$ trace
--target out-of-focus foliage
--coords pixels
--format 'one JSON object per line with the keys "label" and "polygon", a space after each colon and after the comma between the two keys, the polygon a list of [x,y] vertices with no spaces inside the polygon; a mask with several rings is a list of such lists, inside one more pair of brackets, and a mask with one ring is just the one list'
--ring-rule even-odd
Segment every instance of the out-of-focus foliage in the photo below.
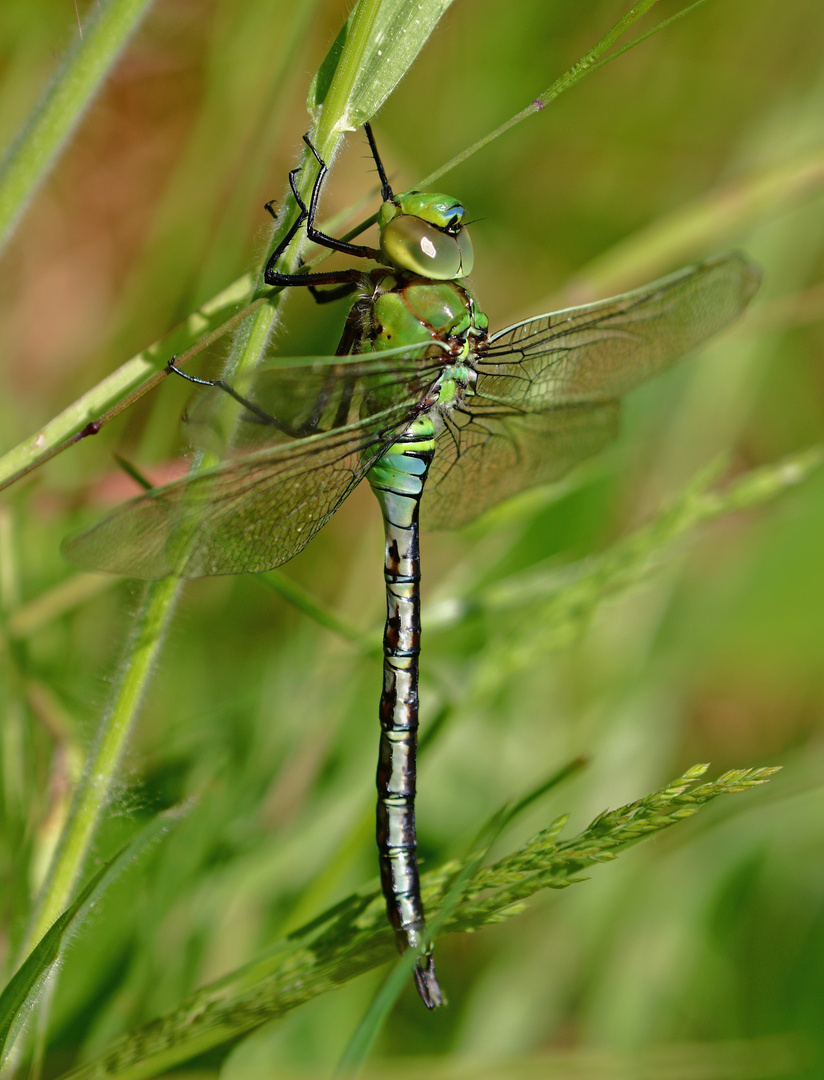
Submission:
{"label": "out-of-focus foliage", "polygon": [[[720,803],[496,929],[440,940],[437,961],[451,1007],[429,1017],[409,988],[380,1038],[385,1076],[402,1056],[429,1055],[442,1076],[462,1059],[522,1061],[523,1075],[613,1076],[636,1061],[652,1075],[790,1076],[822,1074],[824,767],[824,481],[818,473],[777,502],[705,525],[636,588],[607,603],[563,641],[544,632],[535,606],[446,619],[450,599],[492,594],[520,575],[553,575],[633,532],[723,451],[731,478],[821,440],[824,429],[824,209],[812,166],[824,148],[824,11],[818,1],[715,0],[597,73],[438,182],[469,206],[476,257],[473,285],[495,328],[588,293],[587,267],[616,244],[704,205],[717,208],[712,231],[682,235],[665,270],[724,247],[740,247],[765,267],[765,285],[747,322],[628,401],[620,443],[599,463],[552,493],[528,494],[464,533],[424,536],[423,727],[446,705],[449,719],[421,762],[418,821],[426,867],[465,853],[486,816],[580,753],[592,764],[530,809],[500,842],[507,852],[567,810],[575,833],[601,810],[634,800],[698,760],[713,761],[713,775],[733,766],[784,765],[770,786]],[[103,1051],[116,1036],[174,1008],[192,989],[256,959],[272,943],[376,876],[371,830],[380,662],[247,578],[191,583],[182,595],[96,855],[106,860],[159,810],[197,793],[200,803],[148,861],[115,883],[66,958],[52,1005],[47,1076]],[[0,451],[20,441],[106,374],[259,261],[266,241],[264,201],[280,195],[300,147],[309,81],[349,11],[348,3],[157,2],[29,210],[0,265]],[[113,424],[8,493],[0,517],[0,601],[15,630],[1,657],[0,950],[9,964],[79,766],[106,702],[140,592],[123,581],[70,597],[53,589],[73,580],[58,551],[61,536],[136,490],[111,457],[116,450],[157,481],[180,451],[185,388],[168,382]],[[533,100],[625,10],[619,2],[454,2],[414,67],[373,123],[393,184],[404,189]],[[383,611],[380,514],[364,489],[284,572],[358,632],[377,643]],[[329,1067],[338,1057],[378,983],[369,973],[201,1063],[202,1075],[247,1078]],[[31,0],[0,6],[0,140],[11,139],[77,31],[71,3]],[[284,355],[333,352],[342,312],[290,296],[274,344]],[[363,138],[353,134],[333,167],[322,208],[326,218],[357,203],[376,183]],[[625,247],[619,289],[640,283],[667,246],[660,238]],[[811,174],[801,194],[787,180],[749,214],[740,209],[759,178]]]}

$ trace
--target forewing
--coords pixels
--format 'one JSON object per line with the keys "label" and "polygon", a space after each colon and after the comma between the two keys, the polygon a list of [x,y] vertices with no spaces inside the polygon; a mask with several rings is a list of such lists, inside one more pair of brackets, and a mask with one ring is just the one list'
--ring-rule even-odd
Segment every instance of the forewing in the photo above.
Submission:
{"label": "forewing", "polygon": [[[305,420],[305,409],[282,409],[278,427],[266,423],[263,403],[268,393],[296,382],[295,372],[283,368],[276,374],[266,373],[245,388],[252,410],[241,405],[233,456],[213,468],[149,492],[120,507],[87,531],[66,539],[65,556],[77,566],[151,579],[174,575],[188,578],[244,572],[262,572],[288,561],[308,543],[417,412],[419,403],[437,376],[431,365],[377,363],[348,369],[353,381],[344,398],[336,397],[334,409],[345,399],[346,423],[313,434],[287,435],[282,426]],[[334,413],[321,409],[322,423],[330,423]]]}
{"label": "forewing", "polygon": [[617,398],[660,371],[738,318],[759,286],[760,270],[738,253],[729,253],[712,258],[616,298],[537,317],[507,328],[490,338],[488,351],[479,358],[477,393],[496,402],[531,411],[565,404]]}
{"label": "forewing", "polygon": [[231,381],[231,391],[212,385],[195,393],[184,414],[184,423],[189,441],[197,448],[226,452],[230,446],[232,455],[253,452],[355,424],[364,416],[400,406],[402,413],[439,376],[440,366],[432,361],[416,361],[383,352],[365,356],[332,358],[305,358],[298,361],[273,361],[260,366],[245,379]]}
{"label": "forewing", "polygon": [[615,400],[593,403],[582,403],[535,413],[522,414],[506,409],[469,409],[465,412],[453,412],[439,436],[429,478],[422,500],[421,521],[424,529],[456,528],[473,520],[488,508],[525,489],[557,480],[577,464],[600,450],[617,435],[619,405]]}

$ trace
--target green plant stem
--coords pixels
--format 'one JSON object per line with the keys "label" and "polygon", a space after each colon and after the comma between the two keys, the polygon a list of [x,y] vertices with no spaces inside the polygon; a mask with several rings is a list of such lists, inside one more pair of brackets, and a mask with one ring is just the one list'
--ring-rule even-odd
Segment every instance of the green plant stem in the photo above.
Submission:
{"label": "green plant stem", "polygon": [[261,584],[280,595],[306,616],[356,647],[364,655],[382,655],[376,635],[362,633],[322,605],[317,600],[311,593],[279,570],[273,570],[257,577]]}
{"label": "green plant stem", "polygon": [[672,24],[688,15],[693,11],[704,4],[708,0],[695,0],[692,4],[662,21],[636,37],[589,67],[589,73],[599,69],[668,27]]}
{"label": "green plant stem", "polygon": [[251,277],[246,274],[189,317],[169,334],[133,357],[80,397],[40,429],[0,458],[0,492],[83,438],[96,433],[107,423],[156,386],[167,375],[166,364],[175,355],[179,367],[246,318],[249,312],[263,303],[262,297],[229,316],[228,311],[233,310],[249,296]]}
{"label": "green plant stem", "polygon": [[357,80],[361,63],[370,40],[375,22],[381,7],[381,0],[359,0],[353,19],[351,30],[336,70],[317,125],[316,134],[319,144],[324,147],[331,137],[339,138],[350,126],[348,118],[350,97]]}
{"label": "green plant stem", "polygon": [[35,909],[21,949],[21,958],[25,957],[67,907],[84,867],[101,815],[107,806],[134,717],[161,644],[165,627],[173,607],[178,585],[176,579],[168,578],[148,586],[143,619],[137,625],[131,646],[129,660],[111,711],[104,719],[98,738],[79,785],[51,867]]}
{"label": "green plant stem", "polygon": [[422,190],[430,190],[434,182],[478,151],[536,112],[542,111],[549,103],[586,76],[595,67],[597,62],[631,26],[647,12],[659,0],[642,0],[635,5],[582,57],[559,77],[549,88],[539,95],[525,108],[419,182],[418,187]]}
{"label": "green plant stem", "polygon": [[109,0],[92,20],[82,38],[78,37],[40,103],[12,145],[0,169],[0,250],[4,246],[29,201],[50,170],[67,140],[151,4],[151,0]]}
{"label": "green plant stem", "polygon": [[0,1076],[5,1075],[4,1068],[16,1037],[24,1027],[29,1011],[38,998],[44,983],[60,958],[68,940],[77,930],[114,879],[137,859],[148,846],[167,834],[188,812],[190,804],[174,808],[159,815],[143,826],[128,844],[123,848],[88,881],[69,908],[55,919],[0,995]]}

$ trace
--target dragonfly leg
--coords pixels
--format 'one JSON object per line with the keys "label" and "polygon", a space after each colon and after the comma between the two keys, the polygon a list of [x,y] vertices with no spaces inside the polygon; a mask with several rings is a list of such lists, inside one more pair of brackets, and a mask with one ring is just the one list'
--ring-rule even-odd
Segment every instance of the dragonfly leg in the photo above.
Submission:
{"label": "dragonfly leg", "polygon": [[[213,387],[226,393],[247,410],[248,416],[243,418],[252,422],[271,427],[292,438],[303,438],[318,433],[320,420],[333,392],[339,384],[340,379],[330,372],[327,381],[313,404],[312,410],[307,419],[300,424],[290,424],[280,419],[237,391],[232,386],[221,379],[210,380],[192,376],[175,365],[176,356],[171,358],[167,365],[167,370],[176,374],[188,381],[200,386]],[[346,421],[353,391],[352,386],[344,386],[339,407],[330,429],[342,426]]]}
{"label": "dragonfly leg", "polygon": [[[289,172],[288,176],[290,187],[297,202],[302,215],[306,214],[306,208],[296,188],[294,177],[300,170],[299,166]],[[264,209],[271,215],[274,220],[278,221],[278,212],[274,209],[275,201],[273,198],[264,205]],[[305,217],[299,217],[297,223],[293,226],[288,239],[292,238]]]}
{"label": "dragonfly leg", "polygon": [[[350,256],[362,258],[380,259],[380,254],[377,250],[369,246],[352,244],[337,238],[332,237],[316,229],[314,225],[321,186],[328,169],[326,164],[307,135],[304,135],[303,140],[314,156],[320,167],[318,175],[313,186],[306,222],[306,230],[308,238],[318,244]],[[290,185],[299,205],[302,205],[294,181],[290,175]]]}
{"label": "dragonfly leg", "polygon": [[[289,171],[289,182],[291,190],[300,211],[298,217],[269,259],[263,275],[266,284],[274,286],[312,286],[320,284],[347,284],[349,288],[329,298],[336,299],[338,295],[345,295],[355,287],[359,277],[358,271],[350,270],[301,274],[297,273],[283,273],[276,270],[275,266],[301,227],[305,226],[307,238],[317,244],[354,257],[380,260],[380,253],[377,249],[364,245],[357,245],[329,236],[314,227],[321,188],[328,169],[326,164],[306,134],[303,139],[318,163],[319,170],[314,182],[308,208],[304,202],[297,187],[296,178],[299,168]],[[264,206],[272,216],[276,216],[271,201]]]}
{"label": "dragonfly leg", "polygon": [[326,289],[322,291],[310,284],[308,287],[309,291],[316,303],[322,304],[337,300],[352,294],[356,288],[356,282],[351,282],[342,284],[335,288]]}
{"label": "dragonfly leg", "polygon": [[381,196],[384,202],[390,201],[394,198],[392,190],[387,178],[381,159],[378,152],[370,124],[367,121],[364,126],[370,148],[381,182]]}

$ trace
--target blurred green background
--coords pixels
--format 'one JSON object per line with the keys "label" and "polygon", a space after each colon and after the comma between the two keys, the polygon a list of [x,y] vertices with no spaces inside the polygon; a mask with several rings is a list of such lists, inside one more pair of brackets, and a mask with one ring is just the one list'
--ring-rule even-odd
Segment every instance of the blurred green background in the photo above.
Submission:
{"label": "blurred green background", "polygon": [[[715,0],[591,77],[439,182],[468,206],[477,261],[472,285],[495,327],[597,292],[595,259],[634,234],[726,190],[717,225],[678,244],[625,248],[613,292],[725,247],[741,247],[765,268],[765,284],[748,321],[626,402],[620,443],[558,491],[526,495],[465,532],[424,535],[423,725],[449,703],[449,723],[420,765],[418,817],[421,853],[428,867],[463,853],[486,815],[580,753],[592,756],[590,767],[527,814],[498,844],[504,852],[566,810],[576,831],[602,810],[642,796],[697,761],[712,761],[712,774],[734,766],[783,764],[770,787],[724,801],[495,929],[438,942],[438,970],[451,1007],[427,1016],[410,985],[379,1040],[383,1068],[439,1075],[475,1059],[475,1075],[564,1076],[821,1076],[824,1071],[824,477],[817,475],[773,505],[709,525],[677,548],[643,586],[607,603],[563,651],[549,649],[550,628],[534,625],[528,659],[506,646],[534,617],[529,608],[437,630],[439,604],[534,568],[550,569],[600,550],[641,524],[722,451],[732,476],[819,441],[824,426],[824,202],[815,176],[791,198],[783,184],[742,224],[739,199],[753,179],[818,155],[824,146],[824,10],[819,0]],[[104,1048],[114,1037],[175,1006],[190,989],[226,974],[378,873],[371,837],[380,663],[321,628],[251,577],[189,583],[182,596],[96,854],[102,859],[159,809],[197,793],[200,804],[173,837],[119,883],[66,958],[53,1004],[47,1077]],[[281,196],[308,121],[304,103],[309,80],[349,10],[347,2],[158,1],[22,223],[0,266],[1,449],[5,451],[263,257],[268,230],[263,201]],[[0,957],[13,950],[71,779],[104,709],[142,587],[117,580],[6,645],[0,845]],[[456,0],[411,72],[373,123],[394,186],[415,182],[526,105],[595,42],[626,9],[621,2]],[[58,552],[61,537],[137,490],[113,460],[115,450],[158,481],[180,450],[185,387],[169,383],[9,494],[3,512],[3,599],[8,614],[72,577]],[[200,1063],[190,1075],[247,1078],[326,1070],[336,1061],[383,975],[373,971]],[[377,644],[383,615],[382,530],[372,494],[363,488],[285,572]],[[68,0],[0,6],[0,143],[7,143],[78,30]],[[290,296],[274,344],[284,354],[333,353],[343,313]],[[354,133],[333,168],[323,203],[324,217],[348,208],[376,185],[364,138]]]}

